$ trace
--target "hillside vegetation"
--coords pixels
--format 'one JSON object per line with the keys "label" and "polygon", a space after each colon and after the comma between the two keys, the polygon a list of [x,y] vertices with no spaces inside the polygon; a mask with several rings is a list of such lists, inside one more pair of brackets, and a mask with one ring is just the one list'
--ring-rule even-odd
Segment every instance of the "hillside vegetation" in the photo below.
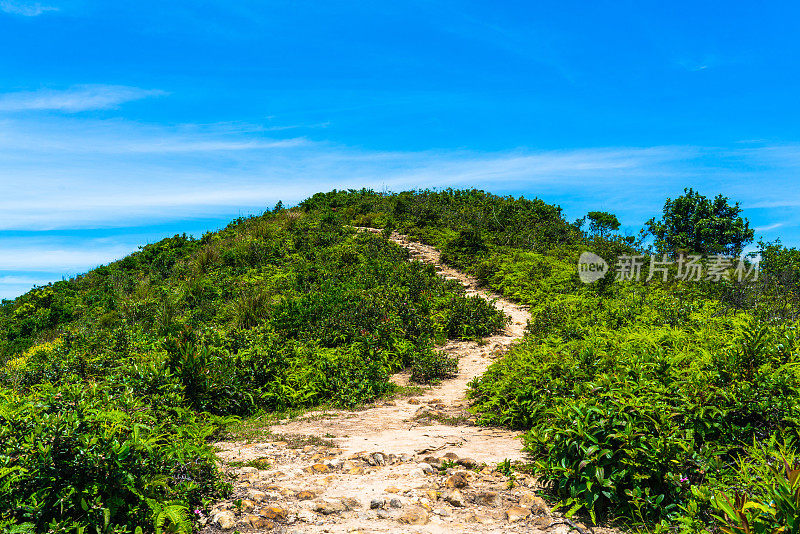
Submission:
{"label": "hillside vegetation", "polygon": [[356,232],[325,213],[281,210],[236,221],[223,230],[198,239],[176,236],[148,246],[121,260],[72,280],[37,288],[2,307],[0,377],[0,525],[16,525],[18,530],[65,532],[99,525],[101,531],[191,530],[192,513],[206,511],[210,502],[226,491],[207,441],[222,421],[218,417],[325,404],[350,407],[391,392],[390,373],[409,367],[417,381],[435,380],[452,373],[456,362],[436,352],[433,345],[449,338],[476,339],[504,326],[506,318],[481,298],[465,296],[461,285],[439,278],[432,267],[409,261],[406,250],[377,236]]}
{"label": "hillside vegetation", "polygon": [[[469,271],[500,292],[530,306],[531,316],[527,338],[472,385],[471,396],[483,422],[527,430],[525,441],[532,460],[530,468],[546,482],[567,513],[587,513],[592,521],[615,518],[655,530],[680,528],[692,531],[723,527],[733,532],[798,532],[800,511],[800,470],[797,441],[800,418],[800,340],[797,335],[798,291],[800,287],[800,255],[776,243],[759,243],[762,260],[760,278],[739,281],[732,268],[718,281],[677,281],[673,266],[669,280],[614,282],[612,275],[590,286],[579,282],[575,264],[584,249],[602,255],[612,267],[618,254],[647,254],[640,237],[616,235],[617,219],[601,212],[589,213],[590,229],[582,232],[582,220],[569,225],[556,208],[537,200],[503,198],[477,191],[412,192],[386,196],[363,191],[318,193],[303,205],[333,210],[360,224],[386,225],[440,247],[447,261]],[[664,220],[649,222],[657,242],[702,248],[698,251],[738,253],[754,233],[723,196],[711,201],[689,189],[684,197],[666,202]]]}
{"label": "hillside vegetation", "polygon": [[[611,275],[593,284],[581,284],[575,265],[582,251],[598,253],[613,267],[617,255],[649,253],[640,237],[618,235],[619,223],[611,213],[591,212],[584,221],[566,222],[559,208],[537,199],[501,197],[475,190],[415,191],[389,195],[365,190],[318,193],[291,210],[279,209],[246,219],[198,239],[176,236],[148,246],[126,258],[72,280],[38,288],[1,307],[0,318],[0,523],[22,530],[63,532],[99,524],[105,532],[189,530],[193,515],[226,491],[207,443],[227,416],[321,405],[354,406],[392,391],[389,374],[408,367],[419,382],[446,378],[455,364],[433,348],[447,338],[479,339],[504,327],[505,318],[481,299],[466,297],[458,284],[441,280],[432,267],[409,261],[406,251],[380,237],[354,231],[354,225],[395,229],[439,248],[444,260],[531,309],[526,339],[472,383],[470,394],[482,422],[524,430],[530,465],[566,512],[583,514],[592,521],[617,520],[654,529],[698,531],[721,528],[736,532],[797,532],[800,513],[800,468],[797,439],[800,410],[800,344],[796,332],[800,278],[800,254],[777,243],[759,243],[763,262],[758,280],[680,281],[614,281]],[[664,219],[648,223],[658,246],[702,247],[702,252],[739,252],[753,233],[725,198],[708,201],[689,189],[684,197],[666,203]],[[688,218],[674,210],[694,210]]]}

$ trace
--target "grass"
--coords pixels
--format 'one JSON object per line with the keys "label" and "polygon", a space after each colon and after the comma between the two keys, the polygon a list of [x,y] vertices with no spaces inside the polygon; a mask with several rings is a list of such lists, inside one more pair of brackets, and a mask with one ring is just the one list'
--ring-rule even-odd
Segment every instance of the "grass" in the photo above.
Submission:
{"label": "grass", "polygon": [[[254,417],[243,418],[228,426],[220,436],[224,440],[251,443],[260,441],[279,442],[285,442],[288,448],[301,448],[307,445],[327,447],[337,447],[336,443],[331,440],[334,436],[328,433],[324,437],[295,434],[286,434],[271,432],[270,427],[281,422],[287,414],[274,414],[264,413]],[[289,414],[290,419],[300,417],[303,413]]]}
{"label": "grass", "polygon": [[271,468],[271,464],[268,458],[264,457],[253,459],[245,461],[233,461],[228,463],[229,466],[234,467],[251,467],[255,468],[259,470],[267,470]]}
{"label": "grass", "polygon": [[414,416],[412,420],[424,425],[431,425],[437,423],[448,426],[465,426],[471,424],[472,420],[468,414],[462,413],[455,415],[451,415],[439,412],[435,412],[425,411]]}

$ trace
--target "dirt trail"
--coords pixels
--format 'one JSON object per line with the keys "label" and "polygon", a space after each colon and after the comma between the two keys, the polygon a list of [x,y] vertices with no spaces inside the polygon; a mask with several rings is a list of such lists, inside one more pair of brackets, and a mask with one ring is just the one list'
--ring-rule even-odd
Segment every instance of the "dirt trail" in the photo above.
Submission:
{"label": "dirt trail", "polygon": [[[504,332],[486,339],[484,344],[454,341],[441,348],[459,359],[459,375],[425,391],[422,395],[379,403],[358,411],[316,411],[269,429],[274,435],[289,436],[280,441],[218,443],[220,460],[236,479],[233,498],[217,506],[208,521],[207,532],[226,530],[297,533],[328,532],[442,533],[447,532],[545,532],[562,534],[569,529],[536,494],[535,479],[517,473],[512,480],[495,468],[500,461],[523,459],[520,434],[503,429],[474,426],[465,397],[468,382],[480,375],[522,335],[530,314],[522,307],[478,288],[475,279],[442,264],[438,250],[395,233],[391,240],[411,250],[412,259],[436,265],[443,277],[460,281],[469,294],[476,294],[490,301],[512,319]],[[393,379],[404,385],[408,377],[400,373]],[[362,227],[361,231],[380,232]]]}

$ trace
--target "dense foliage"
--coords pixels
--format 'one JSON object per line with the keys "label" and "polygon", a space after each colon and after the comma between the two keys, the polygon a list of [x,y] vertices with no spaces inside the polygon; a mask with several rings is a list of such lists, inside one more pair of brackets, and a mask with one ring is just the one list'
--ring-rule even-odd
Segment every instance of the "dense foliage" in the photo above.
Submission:
{"label": "dense foliage", "polygon": [[406,367],[418,381],[433,381],[453,373],[456,363],[433,348],[449,338],[478,339],[502,328],[507,319],[481,298],[465,296],[460,284],[440,279],[432,266],[408,261],[408,251],[376,235],[356,232],[329,210],[279,210],[239,221],[199,239],[179,235],[148,246],[121,260],[71,280],[37,288],[0,308],[0,437],[0,520],[36,531],[66,532],[85,527],[122,532],[190,529],[191,520],[224,490],[207,441],[218,417],[325,404],[351,407],[392,391],[389,374]]}
{"label": "dense foliage", "polygon": [[[34,527],[109,524],[111,530],[183,528],[186,513],[225,490],[216,476],[205,441],[213,430],[214,417],[329,403],[349,407],[389,391],[388,374],[405,366],[418,381],[435,380],[453,373],[455,364],[432,349],[446,338],[478,339],[502,327],[505,319],[480,299],[467,298],[458,285],[440,280],[433,269],[408,260],[407,253],[378,236],[355,233],[353,225],[396,229],[440,248],[443,258],[509,297],[528,305],[532,315],[525,340],[471,384],[471,396],[482,421],[524,430],[532,468],[568,513],[584,513],[593,521],[618,518],[654,529],[716,530],[734,533],[796,531],[800,494],[797,435],[800,412],[800,344],[796,332],[800,290],[800,255],[778,243],[758,243],[763,262],[757,280],[739,280],[730,267],[718,280],[680,281],[673,265],[663,278],[617,281],[610,275],[590,285],[581,283],[574,266],[583,251],[592,251],[613,266],[619,255],[647,255],[635,237],[618,235],[619,222],[612,213],[594,212],[570,225],[557,208],[537,199],[501,197],[475,190],[415,191],[389,195],[363,190],[318,193],[295,208],[235,221],[227,229],[195,239],[177,236],[146,247],[129,257],[72,280],[38,288],[0,308],[0,380],[5,388],[0,433],[20,443],[0,451],[0,520]],[[650,225],[659,252],[737,253],[753,236],[737,205],[720,196],[711,201],[689,189],[682,198],[667,201],[662,219]],[[183,446],[156,453],[146,444],[181,434]],[[68,466],[48,446],[82,453]],[[69,398],[63,420],[47,414]],[[127,459],[131,453],[147,470],[137,471]],[[53,469],[77,474],[58,480]],[[157,481],[183,480],[164,489]],[[53,503],[65,503],[57,515]]]}
{"label": "dense foliage", "polygon": [[189,510],[206,510],[210,500],[223,494],[227,488],[219,479],[212,451],[204,442],[213,432],[213,425],[182,407],[179,395],[162,395],[159,399],[173,404],[147,405],[127,387],[121,387],[111,391],[100,385],[66,385],[58,387],[47,384],[24,396],[8,391],[0,393],[0,501],[3,505],[0,526],[22,532],[70,532],[83,527],[96,527],[99,532],[132,532],[141,526],[190,532]]}
{"label": "dense foliage", "polygon": [[659,221],[654,218],[646,223],[647,231],[655,237],[656,248],[662,252],[671,252],[681,250],[704,254],[720,254],[739,255],[745,246],[753,240],[754,230],[750,228],[747,220],[741,217],[741,209],[738,203],[730,205],[726,197],[719,195],[712,200],[689,188],[684,191],[684,195],[665,201],[662,217]]}
{"label": "dense foliage", "polygon": [[[446,260],[471,272],[507,296],[529,305],[532,315],[526,339],[472,385],[472,397],[483,422],[527,430],[525,441],[536,472],[568,512],[587,512],[593,520],[614,516],[641,524],[696,530],[720,527],[743,533],[742,513],[761,526],[760,532],[791,528],[788,518],[800,489],[800,477],[793,473],[800,408],[800,345],[795,332],[800,278],[796,251],[774,243],[760,243],[764,263],[757,280],[740,281],[730,268],[718,281],[677,281],[674,265],[666,282],[658,278],[615,283],[612,275],[590,286],[580,283],[575,266],[581,251],[596,252],[612,266],[620,254],[645,254],[636,238],[616,235],[617,218],[607,212],[591,212],[589,232],[580,231],[585,218],[571,225],[564,221],[558,208],[533,200],[498,197],[477,191],[425,191],[386,196],[364,191],[318,194],[306,204],[334,209],[350,220],[394,227],[440,247]],[[738,253],[754,234],[736,206],[720,195],[712,201],[688,189],[684,196],[665,204],[664,218],[650,224],[658,250],[705,254]],[[751,475],[757,470],[770,476]]]}

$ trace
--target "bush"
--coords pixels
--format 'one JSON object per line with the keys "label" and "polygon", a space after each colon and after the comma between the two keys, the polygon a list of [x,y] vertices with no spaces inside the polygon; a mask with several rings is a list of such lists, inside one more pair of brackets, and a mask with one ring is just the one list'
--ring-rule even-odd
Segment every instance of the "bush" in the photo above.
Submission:
{"label": "bush", "polygon": [[458,374],[458,359],[448,356],[442,352],[429,351],[415,355],[411,369],[411,380],[420,383],[426,383],[437,382],[442,379],[450,378]]}
{"label": "bush", "polygon": [[718,518],[725,526],[721,529],[728,534],[771,534],[777,532],[800,533],[800,459],[796,452],[797,448],[792,441],[780,443],[773,439],[763,445],[750,447],[746,459],[741,460],[738,465],[737,478],[741,486],[734,492],[719,492],[710,500]]}
{"label": "bush", "polygon": [[675,517],[690,498],[689,486],[723,476],[724,464],[743,456],[745,445],[782,431],[796,432],[800,409],[800,376],[797,357],[798,345],[791,329],[770,329],[742,318],[736,321],[707,318],[706,330],[690,333],[667,327],[657,330],[597,331],[581,340],[561,345],[529,342],[516,348],[510,356],[492,366],[485,376],[473,383],[472,394],[483,421],[530,429],[525,436],[526,448],[535,460],[534,468],[543,481],[550,482],[562,505],[573,513],[583,508],[593,517],[610,510],[649,523]]}
{"label": "bush", "polygon": [[0,519],[35,532],[71,532],[90,527],[109,532],[153,531],[168,525],[175,531],[191,532],[195,509],[206,510],[210,501],[228,491],[214,463],[213,451],[205,442],[215,427],[184,410],[176,410],[169,418],[157,417],[127,391],[110,393],[98,387],[82,385],[59,387],[44,386],[25,397],[6,390],[0,393]]}

